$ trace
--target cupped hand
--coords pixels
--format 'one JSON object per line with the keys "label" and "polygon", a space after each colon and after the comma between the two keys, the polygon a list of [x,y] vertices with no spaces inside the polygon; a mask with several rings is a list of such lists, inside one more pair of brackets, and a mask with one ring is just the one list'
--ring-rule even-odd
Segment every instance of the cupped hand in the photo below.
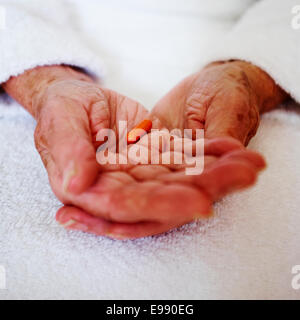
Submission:
{"label": "cupped hand", "polygon": [[159,118],[162,124],[169,129],[177,128],[184,129],[205,129],[205,138],[228,137],[232,137],[247,145],[250,140],[255,134],[259,124],[260,113],[271,110],[287,97],[287,94],[261,69],[249,63],[241,61],[227,61],[223,62],[216,62],[207,66],[200,71],[184,79],[159,101],[152,112],[154,118]]}
{"label": "cupped hand", "polygon": [[55,82],[49,85],[41,97],[35,101],[35,109],[39,109],[35,134],[35,143],[48,173],[50,183],[55,194],[64,204],[72,198],[87,190],[95,181],[101,168],[96,159],[96,151],[99,144],[96,140],[96,136],[99,130],[109,128],[117,131],[117,124],[120,119],[128,121],[128,128],[132,127],[146,116],[147,112],[139,103],[113,91],[101,87],[95,82],[68,79]]}
{"label": "cupped hand", "polygon": [[[35,133],[35,143],[47,170],[51,187],[56,195],[64,204],[71,206],[59,211],[57,217],[59,221],[65,225],[65,220],[70,216],[70,212],[81,212],[84,219],[88,220],[91,230],[97,230],[97,234],[109,235],[113,233],[120,238],[120,232],[114,229],[119,226],[126,227],[126,222],[129,228],[126,236],[138,236],[158,233],[190,221],[194,218],[207,215],[210,210],[210,200],[200,190],[175,182],[170,185],[155,177],[169,174],[171,169],[166,166],[141,166],[129,165],[123,166],[99,165],[96,158],[96,150],[100,143],[97,139],[98,132],[102,129],[112,129],[118,139],[119,135],[119,121],[127,121],[128,130],[147,117],[148,113],[140,104],[111,90],[105,89],[93,82],[77,79],[62,79],[48,85],[46,90],[36,99],[33,106],[37,117],[37,125]],[[79,222],[77,215],[67,220],[67,226],[78,228],[78,224],[71,223],[75,220]],[[182,200],[190,202],[190,206],[183,210]],[[62,212],[67,209],[69,214],[62,217]],[[82,229],[87,231],[86,226]]]}
{"label": "cupped hand", "polygon": [[[58,221],[68,228],[81,230],[115,238],[133,238],[160,233],[189,222],[197,218],[210,216],[212,202],[233,191],[253,184],[260,169],[264,167],[264,160],[257,154],[243,149],[240,143],[233,139],[211,139],[215,137],[235,137],[243,143],[247,143],[256,130],[258,123],[258,96],[252,92],[245,79],[238,78],[243,72],[236,66],[232,67],[238,74],[231,74],[224,65],[221,71],[214,66],[213,70],[206,70],[185,80],[174,89],[158,103],[151,115],[154,123],[161,129],[165,127],[169,129],[180,128],[205,129],[206,135],[210,139],[206,141],[206,167],[204,173],[198,176],[187,176],[184,172],[184,168],[179,168],[163,165],[146,165],[126,166],[116,169],[102,167],[102,171],[93,187],[83,194],[70,200],[71,206],[65,206],[57,214]],[[210,90],[211,95],[210,102],[215,98],[214,104],[206,101],[201,106],[197,99],[201,99],[203,89]],[[224,106],[226,101],[228,108],[225,112],[219,105]],[[126,120],[123,116],[118,120]],[[208,88],[209,83],[213,88]],[[209,82],[208,74],[211,78]],[[228,95],[232,97],[230,101]]]}
{"label": "cupped hand", "polygon": [[[72,205],[67,205],[60,209],[57,215],[57,220],[68,229],[80,230],[117,239],[130,239],[162,233],[197,219],[209,217],[211,213],[212,202],[233,191],[253,184],[260,170],[264,168],[265,164],[261,156],[254,152],[246,151],[237,140],[227,138],[212,139],[205,142],[205,168],[203,174],[190,176],[185,173],[185,165],[179,166],[173,164],[155,165],[111,165],[103,166],[102,171],[94,185],[84,193],[73,198]],[[138,144],[143,142],[144,137]]]}
{"label": "cupped hand", "polygon": [[[205,142],[205,171],[199,176],[185,176],[184,166],[164,165],[127,165],[123,166],[99,165],[96,159],[96,150],[99,145],[96,136],[100,129],[113,129],[118,135],[118,121],[127,120],[129,130],[144,119],[150,117],[145,109],[138,103],[111,90],[102,88],[89,77],[59,65],[58,67],[47,67],[27,72],[19,77],[10,79],[4,86],[7,92],[22,104],[34,115],[37,121],[35,136],[36,145],[47,170],[53,191],[65,205],[57,214],[57,220],[67,228],[76,229],[117,238],[135,238],[160,233],[198,218],[209,216],[213,201],[233,190],[248,186],[254,182],[259,170],[264,167],[264,161],[258,154],[244,150],[241,144],[235,140],[227,138],[210,139]],[[162,103],[155,108],[154,126],[160,128],[184,128],[186,119],[182,116],[180,103],[171,113]]]}

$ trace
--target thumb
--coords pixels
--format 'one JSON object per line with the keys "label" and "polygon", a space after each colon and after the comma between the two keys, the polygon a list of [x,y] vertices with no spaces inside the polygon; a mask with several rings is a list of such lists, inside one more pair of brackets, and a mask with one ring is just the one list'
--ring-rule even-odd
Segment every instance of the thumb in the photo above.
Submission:
{"label": "thumb", "polygon": [[208,138],[231,137],[237,139],[245,145],[247,145],[256,132],[259,124],[259,112],[254,102],[249,101],[249,97],[247,96],[230,94],[228,95],[223,95],[214,98],[207,110],[205,120],[205,137]]}
{"label": "thumb", "polygon": [[[96,160],[96,151],[93,145],[88,116],[84,108],[78,105],[60,106],[57,108],[53,108],[47,113],[43,115],[38,123],[35,135],[35,140],[37,148],[40,152],[46,149],[59,174],[61,181],[60,185],[63,193],[79,194],[86,190],[93,183],[97,176],[99,166]],[[48,170],[49,175],[52,173]]]}

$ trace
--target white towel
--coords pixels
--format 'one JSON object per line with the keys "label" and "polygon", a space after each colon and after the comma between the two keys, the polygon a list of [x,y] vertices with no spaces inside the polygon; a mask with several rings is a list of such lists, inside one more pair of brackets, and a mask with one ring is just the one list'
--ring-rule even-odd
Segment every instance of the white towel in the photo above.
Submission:
{"label": "white towel", "polygon": [[276,111],[264,116],[258,133],[251,143],[250,147],[263,153],[268,163],[268,168],[260,177],[257,185],[249,190],[227,197],[215,206],[215,215],[212,219],[187,225],[163,235],[132,241],[117,241],[73,231],[66,231],[54,221],[55,213],[60,205],[51,192],[45,171],[33,144],[34,121],[18,106],[0,106],[1,145],[0,160],[1,179],[0,198],[0,264],[6,268],[7,290],[0,290],[0,299],[144,299],[267,298],[300,299],[300,291],[292,288],[292,266],[300,264],[299,244],[300,240],[300,178],[299,148],[300,132],[300,116],[293,112]]}
{"label": "white towel", "polygon": [[[136,298],[140,299],[265,298],[283,298],[300,299],[300,291],[292,288],[292,267],[300,264],[300,196],[300,167],[299,163],[300,117],[296,106],[294,111],[277,110],[264,116],[257,135],[249,147],[264,153],[269,166],[260,177],[257,185],[249,190],[226,197],[215,206],[215,216],[207,221],[195,222],[163,235],[132,241],[117,241],[73,231],[66,231],[55,222],[54,217],[57,210],[61,205],[51,192],[46,173],[33,144],[34,120],[22,109],[14,103],[8,105],[2,102],[0,109],[0,263],[6,270],[7,290],[0,290],[0,299],[76,299],[124,299]],[[60,16],[55,28],[51,17],[38,18],[34,7],[26,9],[37,18],[31,20],[21,9],[13,10],[11,17],[18,19],[17,30],[0,37],[0,82],[35,65],[51,63],[73,63],[101,75],[102,69],[100,55],[110,70],[106,84],[111,87],[136,98],[149,107],[171,86],[206,60],[205,48],[227,33],[234,21],[226,18],[191,19],[189,13],[169,15],[162,10],[159,14],[139,8],[124,13],[121,21],[131,18],[127,31],[118,23],[106,24],[107,29],[97,29],[107,21],[103,19],[94,20],[88,11],[81,13],[91,19],[90,24],[80,21],[80,26],[95,53],[73,36],[64,49],[64,30],[57,34],[57,25],[64,26],[64,17]],[[274,59],[268,53],[265,59],[267,68],[272,66],[271,62],[275,59],[280,67],[272,69],[277,81],[283,81],[286,89],[298,97],[295,92],[299,74],[296,69],[287,80],[284,70],[290,70],[295,60],[286,59],[277,52]],[[145,48],[146,42],[136,42],[129,31],[135,32],[135,39],[149,39],[151,26],[156,40]],[[114,11],[116,17],[120,16],[120,10],[112,10],[109,3],[98,16]],[[34,28],[34,35],[25,32],[40,24],[46,38],[39,37],[38,28]],[[122,36],[129,32],[126,41],[132,44],[131,51],[124,47]],[[287,52],[297,53],[291,41],[285,41]],[[121,33],[118,43],[108,36]],[[265,50],[273,51],[265,39]],[[86,10],[93,10],[95,4],[86,5]],[[108,34],[106,38],[100,37],[96,31]],[[163,28],[164,21],[168,22],[169,31]],[[274,17],[269,15],[269,26],[273,23]],[[140,36],[135,30],[140,26]],[[177,56],[169,55],[172,50]],[[224,56],[229,55],[224,48]],[[32,43],[38,39],[40,44]],[[259,4],[256,8],[261,13]]]}

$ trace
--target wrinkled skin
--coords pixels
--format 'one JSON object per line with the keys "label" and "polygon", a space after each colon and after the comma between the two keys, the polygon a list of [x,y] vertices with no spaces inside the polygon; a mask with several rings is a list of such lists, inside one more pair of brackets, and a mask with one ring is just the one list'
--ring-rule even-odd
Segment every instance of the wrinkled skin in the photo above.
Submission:
{"label": "wrinkled skin", "polygon": [[[77,229],[120,239],[145,236],[163,232],[198,218],[210,216],[212,202],[230,191],[250,185],[254,182],[258,171],[264,167],[264,162],[260,156],[250,151],[242,150],[240,144],[232,140],[209,141],[206,145],[207,160],[210,164],[210,169],[200,176],[186,176],[182,168],[153,165],[124,166],[120,168],[100,167],[95,161],[95,150],[97,146],[95,136],[100,128],[111,128],[117,131],[118,120],[127,120],[129,129],[148,116],[146,110],[138,103],[109,90],[105,90],[93,84],[74,81],[60,82],[48,88],[46,98],[42,100],[43,107],[36,131],[36,144],[48,171],[50,182],[54,192],[63,203],[73,205],[66,206],[57,213],[57,220],[68,228]],[[83,193],[77,194],[82,185],[91,183],[96,171],[96,182]],[[238,151],[227,155],[226,153],[234,150]],[[214,164],[218,157],[223,158]],[[67,143],[73,148],[66,148]],[[74,164],[70,169],[69,163]],[[63,173],[67,167],[67,174]],[[72,181],[72,174],[76,175]]]}
{"label": "wrinkled skin", "polygon": [[257,67],[248,63],[240,61],[233,61],[231,62],[217,62],[209,65],[197,73],[193,74],[182,81],[158,102],[152,112],[154,116],[159,118],[168,129],[176,128],[205,129],[205,138],[228,137],[232,137],[240,141],[243,145],[247,145],[250,140],[255,134],[259,124],[260,113],[268,111],[273,109],[288,96],[282,91],[268,75]]}
{"label": "wrinkled skin", "polygon": [[[45,90],[41,90],[42,94],[33,97],[32,111],[38,122],[35,135],[36,146],[47,169],[51,186],[55,194],[66,205],[57,212],[57,220],[67,228],[80,230],[119,239],[136,238],[161,233],[199,218],[210,216],[212,202],[233,191],[252,185],[255,181],[259,171],[265,167],[264,159],[257,153],[246,150],[243,146],[255,132],[258,124],[258,110],[260,99],[255,95],[251,96],[251,90],[244,92],[244,88],[237,89],[239,99],[235,95],[234,88],[239,86],[236,80],[222,82],[221,70],[205,71],[186,79],[161,100],[150,114],[138,103],[113,91],[102,88],[92,80],[68,77],[48,83]],[[100,166],[96,160],[96,150],[100,143],[96,141],[96,133],[103,128],[110,128],[118,132],[117,124],[119,120],[128,120],[129,130],[145,118],[151,118],[155,128],[204,128],[206,132],[205,151],[205,170],[201,175],[193,176],[184,175],[184,166],[164,165],[148,165]],[[219,103],[213,104],[208,102],[218,102],[225,98],[229,111],[224,112]],[[205,100],[211,94],[219,98]],[[12,90],[9,83],[7,91],[13,96]],[[228,99],[228,92],[233,92],[232,99]],[[139,143],[145,142],[146,136]],[[221,91],[225,96],[219,97]],[[240,109],[241,104],[247,108]],[[250,103],[252,98],[256,103]],[[243,104],[239,101],[248,102]]]}

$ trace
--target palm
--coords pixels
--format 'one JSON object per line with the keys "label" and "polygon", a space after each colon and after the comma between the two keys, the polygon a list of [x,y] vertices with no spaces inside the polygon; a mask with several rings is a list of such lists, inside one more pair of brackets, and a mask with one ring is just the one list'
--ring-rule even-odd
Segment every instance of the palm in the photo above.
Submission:
{"label": "palm", "polygon": [[[61,187],[63,183],[62,176],[51,157],[47,157],[47,167],[51,184],[55,193],[61,201],[73,207],[64,207],[76,215],[75,221],[88,220],[92,229],[97,229],[98,234],[112,232],[111,228],[128,228],[125,234],[135,236],[158,233],[184,223],[209,212],[210,201],[196,188],[175,182],[170,184],[166,182],[173,172],[170,168],[162,166],[133,166],[113,167],[109,165],[99,166],[100,173],[94,184],[85,192],[76,196],[65,192]],[[70,89],[65,83],[63,97],[72,96],[72,101],[68,106],[67,111],[60,106],[54,107],[53,99],[47,115],[51,119],[51,114],[55,114],[56,118],[67,118],[68,122],[74,122],[73,127],[76,127],[76,118],[89,124],[89,129],[95,150],[100,143],[96,140],[97,133],[100,129],[107,128],[114,129],[118,138],[118,121],[127,121],[129,130],[146,117],[148,113],[141,105],[134,101],[109,90],[103,90],[104,95],[99,96],[89,84],[80,84],[84,87],[78,87],[74,91],[74,83],[70,83]],[[80,146],[74,145],[73,152],[80,152]],[[55,133],[49,137],[55,140]],[[190,206],[183,205],[187,200]],[[67,92],[72,89],[72,95]],[[63,102],[68,104],[68,98]],[[42,122],[41,127],[46,126]],[[181,214],[187,211],[187,215]],[[80,212],[80,220],[77,216]],[[133,225],[134,221],[139,223]],[[47,110],[46,105],[43,110]],[[203,198],[203,202],[198,200]]]}
{"label": "palm", "polygon": [[[191,183],[183,183],[176,181],[176,173],[182,173],[183,169],[172,166],[154,165],[103,165],[96,181],[86,192],[78,196],[62,195],[63,201],[77,207],[63,207],[63,219],[58,213],[58,218],[62,224],[68,221],[79,221],[90,227],[88,231],[100,234],[125,234],[130,237],[138,237],[162,232],[208,214],[210,210],[210,199],[198,188]],[[96,140],[96,133],[103,128],[109,128],[114,130],[119,137],[118,126],[119,121],[127,121],[129,130],[147,116],[147,111],[139,104],[114,92],[110,91],[108,109],[103,110],[103,106],[94,106],[90,115],[90,120],[95,148],[100,144]]]}
{"label": "palm", "polygon": [[[240,145],[233,141],[209,141],[206,145],[207,162],[208,168],[201,176],[186,176],[182,167],[156,165],[116,166],[107,165],[101,166],[95,162],[95,151],[99,144],[96,140],[97,133],[100,129],[109,128],[114,130],[118,135],[118,123],[122,120],[127,121],[129,130],[149,115],[141,105],[134,101],[107,89],[100,89],[96,84],[71,82],[53,89],[54,93],[44,104],[43,110],[47,115],[38,123],[37,134],[39,143],[38,147],[48,171],[51,185],[55,193],[62,202],[66,204],[57,214],[57,219],[62,223],[71,228],[77,228],[79,223],[84,226],[85,231],[116,237],[124,236],[132,238],[154,234],[163,232],[209,214],[212,201],[235,188],[251,184],[255,179],[257,170],[263,166],[261,159],[257,155],[238,151],[227,156],[223,156],[230,150],[239,149]],[[67,192],[62,188],[63,178],[58,166],[65,158],[81,160],[85,158],[94,164],[80,169],[82,179],[89,179],[90,175],[98,171],[97,177],[92,186],[83,193],[76,195]],[[60,144],[61,139],[70,141],[72,148],[65,148],[66,143]],[[161,122],[154,119],[154,125],[161,128]],[[249,166],[249,158],[257,164]],[[51,119],[55,119],[55,126],[51,126]],[[214,161],[220,157],[220,161]]]}
{"label": "palm", "polygon": [[[43,106],[42,113],[37,125],[35,136],[35,140],[37,148],[48,172],[50,183],[55,194],[62,202],[66,203],[71,202],[72,195],[65,190],[64,172],[61,170],[67,167],[71,159],[76,159],[81,161],[79,174],[81,179],[88,179],[101,169],[95,158],[97,148],[100,144],[96,140],[97,133],[100,129],[109,128],[117,131],[117,124],[119,120],[127,120],[129,128],[133,126],[147,115],[147,111],[138,103],[113,91],[100,88],[97,84],[77,81],[70,81],[59,85],[51,89],[46,99],[42,100]],[[91,184],[91,180],[86,184]]]}
{"label": "palm", "polygon": [[[234,140],[214,140],[206,143],[206,157],[207,169],[202,176],[185,176],[185,166],[165,165],[105,165],[101,167],[101,171],[95,184],[84,193],[68,200],[78,208],[65,206],[58,214],[57,219],[63,224],[67,223],[68,227],[76,229],[75,221],[85,225],[85,231],[117,238],[132,238],[160,233],[189,222],[197,218],[207,217],[211,210],[212,202],[230,190],[252,183],[256,175],[255,169],[248,166],[249,157],[255,159],[257,168],[261,168],[263,164],[257,155],[238,151],[229,157],[223,157],[216,166],[215,161],[229,151],[241,148]],[[116,121],[128,120],[130,129],[148,115],[143,107],[128,99],[115,99],[123,103],[111,106],[111,110],[118,115],[110,125],[118,134],[118,126]],[[138,143],[142,145],[145,137]]]}

